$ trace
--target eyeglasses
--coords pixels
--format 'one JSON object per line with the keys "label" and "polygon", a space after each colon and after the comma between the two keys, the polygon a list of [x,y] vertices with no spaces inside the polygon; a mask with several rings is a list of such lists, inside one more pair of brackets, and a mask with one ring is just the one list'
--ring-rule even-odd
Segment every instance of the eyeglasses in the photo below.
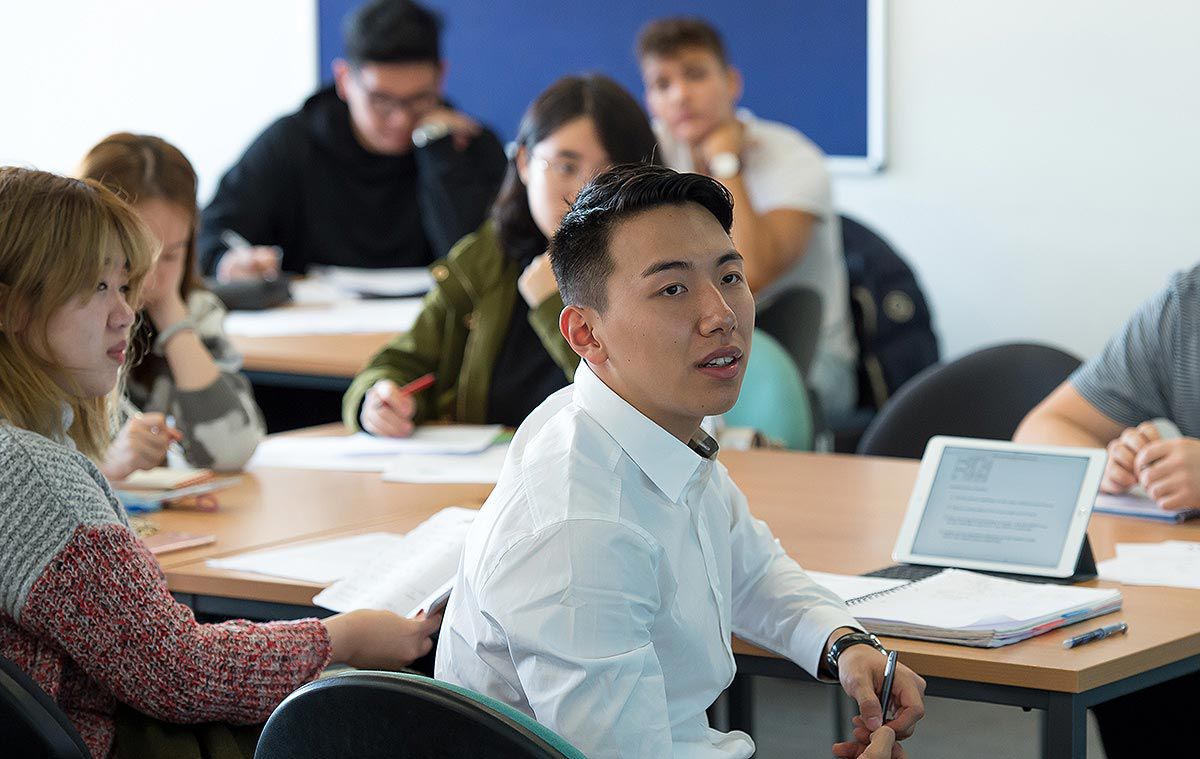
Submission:
{"label": "eyeglasses", "polygon": [[441,104],[441,96],[439,92],[432,90],[402,97],[395,96],[369,89],[362,80],[360,72],[355,71],[351,74],[359,88],[364,92],[368,106],[378,117],[386,119],[396,112],[403,112],[413,118],[418,118],[431,112]]}
{"label": "eyeglasses", "polygon": [[608,168],[609,164],[586,166],[580,162],[572,159],[549,158],[531,153],[530,163],[559,183],[575,183],[582,184],[594,178]]}

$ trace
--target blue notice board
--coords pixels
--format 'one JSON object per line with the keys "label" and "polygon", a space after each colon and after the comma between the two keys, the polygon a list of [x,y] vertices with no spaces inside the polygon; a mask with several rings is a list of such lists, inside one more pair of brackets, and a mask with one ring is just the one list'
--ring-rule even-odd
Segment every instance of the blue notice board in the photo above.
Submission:
{"label": "blue notice board", "polygon": [[[447,95],[456,105],[486,123],[505,140],[512,140],[525,107],[543,89],[562,74],[596,70],[614,77],[641,100],[642,86],[633,50],[637,31],[650,19],[679,14],[699,15],[714,23],[724,37],[732,63],[742,71],[746,85],[742,104],[759,116],[791,124],[813,139],[829,156],[834,170],[877,171],[884,163],[884,80],[885,0],[633,0],[612,0],[584,3],[567,0],[423,0],[426,5],[442,14],[444,22],[442,49],[449,66]],[[331,61],[343,54],[342,21],[363,0],[318,0],[320,81],[331,81]]]}

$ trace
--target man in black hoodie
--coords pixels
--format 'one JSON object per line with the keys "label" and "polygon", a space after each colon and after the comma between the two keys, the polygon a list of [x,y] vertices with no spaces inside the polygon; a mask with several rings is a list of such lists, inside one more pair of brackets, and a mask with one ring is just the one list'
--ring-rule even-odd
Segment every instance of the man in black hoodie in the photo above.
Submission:
{"label": "man in black hoodie", "polygon": [[503,176],[506,159],[496,136],[450,106],[441,97],[445,69],[439,50],[439,18],[410,0],[372,0],[350,17],[345,27],[346,59],[333,62],[335,84],[312,95],[298,112],[279,119],[262,133],[221,180],[215,198],[202,214],[199,248],[202,269],[221,281],[272,276],[280,269],[302,273],[313,263],[374,268],[425,265],[444,255],[458,239],[481,225]]}

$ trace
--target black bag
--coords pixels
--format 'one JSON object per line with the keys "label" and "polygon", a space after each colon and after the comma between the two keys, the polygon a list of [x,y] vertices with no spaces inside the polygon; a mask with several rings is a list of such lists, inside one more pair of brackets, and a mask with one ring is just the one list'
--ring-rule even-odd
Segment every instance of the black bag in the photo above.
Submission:
{"label": "black bag", "polygon": [[939,360],[937,339],[932,329],[930,309],[913,271],[888,243],[873,231],[855,220],[841,216],[843,245],[848,272],[853,320],[860,351],[858,370],[860,406],[878,408],[905,382],[923,369]]}

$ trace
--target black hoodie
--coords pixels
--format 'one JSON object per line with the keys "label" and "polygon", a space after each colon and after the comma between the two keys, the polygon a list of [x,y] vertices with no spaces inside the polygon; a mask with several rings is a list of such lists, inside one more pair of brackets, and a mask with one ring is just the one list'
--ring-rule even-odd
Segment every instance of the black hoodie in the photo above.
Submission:
{"label": "black hoodie", "polygon": [[298,112],[281,118],[265,130],[221,180],[215,197],[203,213],[198,247],[202,271],[211,275],[226,248],[220,233],[229,228],[256,245],[278,245],[284,250],[283,269],[301,273],[314,263],[375,268],[425,265],[446,254],[455,242],[481,225],[501,181],[506,163],[498,138],[487,129],[460,152],[448,137],[396,157],[368,153],[353,135],[348,108],[331,86],[310,97]]}

